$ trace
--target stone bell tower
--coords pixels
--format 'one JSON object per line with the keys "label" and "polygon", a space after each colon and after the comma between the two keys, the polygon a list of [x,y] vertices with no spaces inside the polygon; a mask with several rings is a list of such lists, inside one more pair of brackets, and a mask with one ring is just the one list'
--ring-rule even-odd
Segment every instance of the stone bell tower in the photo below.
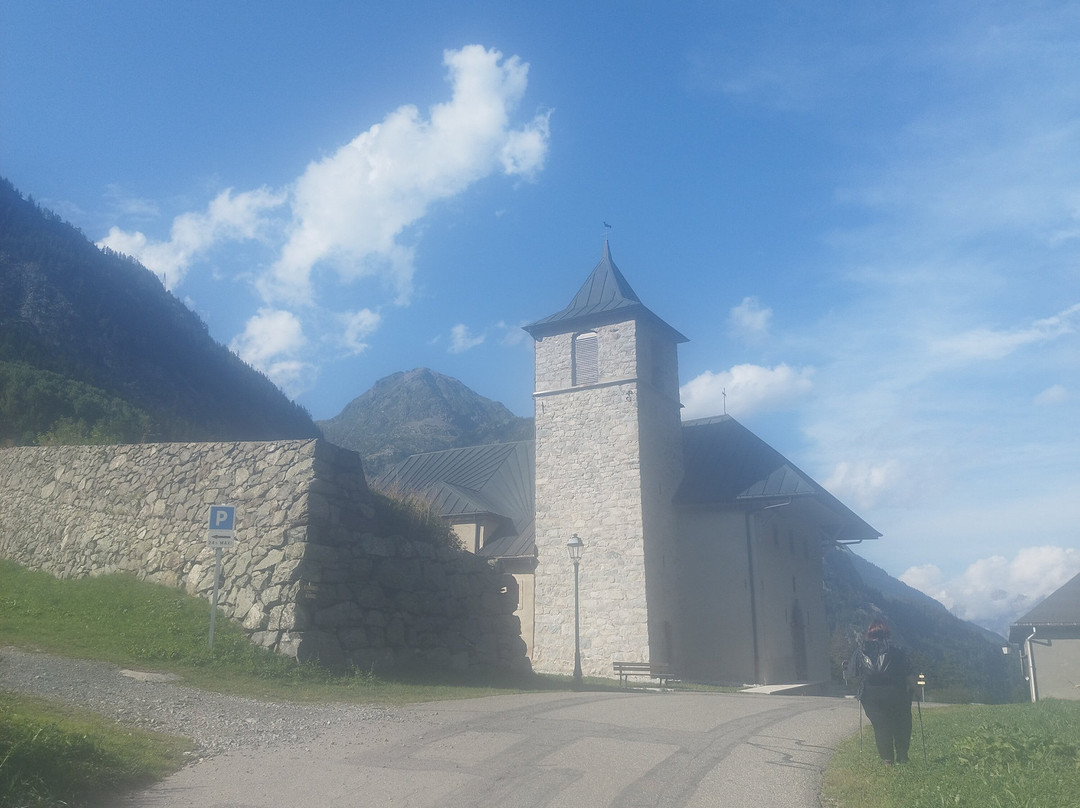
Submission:
{"label": "stone bell tower", "polygon": [[574,575],[565,545],[576,532],[586,543],[580,566],[581,667],[586,675],[611,676],[613,660],[670,662],[678,621],[678,597],[673,585],[675,521],[672,499],[683,474],[677,348],[685,338],[644,306],[615,265],[605,241],[602,258],[566,309],[524,327],[535,341],[535,490],[537,566],[535,577],[535,639],[533,663],[537,671],[569,673],[574,661]]}

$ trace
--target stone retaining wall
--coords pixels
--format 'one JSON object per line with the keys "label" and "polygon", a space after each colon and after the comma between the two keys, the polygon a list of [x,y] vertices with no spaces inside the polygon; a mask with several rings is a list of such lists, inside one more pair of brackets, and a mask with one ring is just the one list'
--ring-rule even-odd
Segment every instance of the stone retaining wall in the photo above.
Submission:
{"label": "stone retaining wall", "polygon": [[260,645],[300,659],[316,659],[326,664],[384,668],[415,661],[469,669],[528,669],[520,633],[512,577],[495,572],[485,561],[468,553],[381,533],[377,496],[368,491],[358,455],[319,440],[269,442],[145,444],[120,446],[26,447],[0,450],[0,557],[65,578],[125,572],[209,599],[213,591],[214,554],[205,541],[210,504],[235,505],[238,545],[224,551],[219,607]]}

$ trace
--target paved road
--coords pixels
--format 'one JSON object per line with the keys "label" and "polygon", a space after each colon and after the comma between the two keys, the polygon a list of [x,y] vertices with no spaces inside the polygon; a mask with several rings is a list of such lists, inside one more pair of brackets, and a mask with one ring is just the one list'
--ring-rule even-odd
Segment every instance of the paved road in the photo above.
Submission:
{"label": "paved road", "polygon": [[337,723],[309,745],[229,752],[195,763],[127,802],[125,808],[351,808],[361,806],[551,808],[608,806],[678,808],[818,808],[822,772],[838,740],[858,730],[857,702],[838,698],[663,692],[529,694],[420,705],[389,718]]}

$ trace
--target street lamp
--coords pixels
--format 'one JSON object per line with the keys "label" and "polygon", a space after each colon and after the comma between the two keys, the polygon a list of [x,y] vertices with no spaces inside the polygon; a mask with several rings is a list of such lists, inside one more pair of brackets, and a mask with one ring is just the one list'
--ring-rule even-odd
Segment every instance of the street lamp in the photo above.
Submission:
{"label": "street lamp", "polygon": [[579,565],[584,547],[584,541],[575,533],[567,543],[567,550],[574,567],[574,593],[575,609],[574,613],[575,651],[575,662],[573,676],[573,689],[580,689],[582,685],[582,674],[580,652],[579,591]]}

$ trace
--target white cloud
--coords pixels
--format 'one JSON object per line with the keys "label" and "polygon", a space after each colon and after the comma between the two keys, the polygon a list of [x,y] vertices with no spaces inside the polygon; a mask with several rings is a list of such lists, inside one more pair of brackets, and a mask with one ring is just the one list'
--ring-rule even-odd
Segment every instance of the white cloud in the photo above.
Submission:
{"label": "white cloud", "polygon": [[1039,406],[1050,406],[1060,404],[1068,401],[1071,397],[1067,389],[1058,383],[1038,393],[1034,399],[1034,403]]}
{"label": "white cloud", "polygon": [[364,340],[378,329],[381,322],[381,315],[366,308],[355,312],[338,315],[338,319],[342,326],[341,343],[350,355],[360,354],[370,346]]}
{"label": "white cloud", "polygon": [[536,117],[528,124],[520,130],[510,132],[500,154],[500,162],[505,173],[509,175],[520,175],[528,179],[533,178],[543,167],[547,152],[547,146],[550,134],[549,120],[550,111]]}
{"label": "white cloud", "polygon": [[106,197],[118,214],[128,217],[148,220],[155,219],[161,214],[158,204],[153,201],[128,195],[121,186],[114,183],[106,187]]}
{"label": "white cloud", "polygon": [[1075,304],[1055,315],[1047,318],[1036,320],[1029,324],[1012,330],[974,329],[943,340],[935,347],[939,353],[961,359],[1001,359],[1026,346],[1049,341],[1076,332],[1076,324],[1080,317],[1080,304]]}
{"label": "white cloud", "polygon": [[547,113],[539,114],[521,128],[511,129],[509,116],[520,102],[526,88],[528,67],[515,56],[504,59],[500,52],[472,45],[443,54],[453,92],[451,101],[434,106],[426,119],[413,105],[402,106],[325,159],[311,163],[295,185],[292,203],[293,220],[287,242],[269,274],[261,279],[258,286],[266,298],[307,302],[311,297],[311,272],[322,261],[334,268],[342,282],[373,275],[384,279],[401,303],[408,302],[412,289],[414,247],[402,241],[404,231],[423,217],[432,203],[458,194],[475,182],[501,169],[505,174],[530,177],[542,168],[549,138]]}
{"label": "white cloud", "polygon": [[292,312],[263,308],[246,322],[244,331],[231,342],[230,348],[243,360],[263,372],[287,393],[294,396],[303,390],[310,381],[313,371],[311,366],[296,356],[308,344],[300,321]]}
{"label": "white cloud", "polygon": [[895,495],[896,489],[906,486],[907,476],[906,470],[901,462],[894,458],[888,458],[883,460],[867,461],[844,461],[837,463],[832,473],[822,485],[832,494],[856,509],[873,507],[885,498]]}
{"label": "white cloud", "polygon": [[785,364],[770,368],[742,363],[720,373],[705,372],[681,387],[684,420],[718,415],[725,411],[725,392],[726,396],[726,411],[732,415],[743,416],[751,413],[785,408],[808,394],[813,388],[812,377],[815,371],[811,368],[795,369]]}
{"label": "white cloud", "polygon": [[202,257],[212,248],[222,242],[258,238],[265,223],[264,213],[281,205],[285,200],[285,195],[262,188],[233,195],[232,189],[225,189],[211,202],[204,213],[187,212],[173,219],[169,241],[153,241],[140,231],[126,232],[115,227],[97,244],[134,257],[154,272],[163,276],[167,287],[171,289],[181,284],[192,262]]}
{"label": "white cloud", "polygon": [[773,312],[771,308],[763,307],[755,297],[745,297],[739,305],[732,308],[728,317],[729,329],[734,335],[751,342],[757,341],[768,335],[770,321]]}
{"label": "white cloud", "polygon": [[496,331],[500,332],[502,335],[499,341],[501,345],[512,346],[522,345],[528,343],[531,347],[532,341],[528,334],[524,329],[525,321],[517,324],[510,324],[500,320],[495,326]]}
{"label": "white cloud", "polygon": [[1009,624],[1021,617],[1080,571],[1080,550],[1055,546],[1036,546],[1021,549],[1011,561],[1003,556],[993,556],[976,561],[954,578],[945,578],[938,567],[932,564],[911,567],[900,576],[900,580],[936,599],[959,617],[1006,635]]}
{"label": "white cloud", "polygon": [[467,351],[483,343],[486,337],[482,334],[478,335],[473,335],[465,324],[457,324],[451,330],[451,340],[448,352],[455,354],[459,354]]}
{"label": "white cloud", "polygon": [[[496,173],[531,180],[544,166],[550,134],[548,112],[540,112],[516,127],[510,119],[527,90],[528,64],[475,44],[442,54],[452,92],[449,100],[432,106],[425,117],[414,105],[402,105],[327,157],[311,162],[295,181],[282,190],[223,191],[201,212],[188,212],[174,218],[168,240],[155,241],[142,232],[112,228],[100,244],[135,257],[164,278],[169,289],[181,284],[192,265],[224,242],[267,238],[274,255],[259,276],[258,262],[246,262],[237,276],[256,273],[255,285],[265,304],[232,342],[233,350],[294,395],[314,379],[314,346],[335,345],[354,355],[367,350],[366,340],[383,322],[377,306],[338,312],[341,294],[322,283],[314,287],[316,267],[333,271],[319,278],[348,284],[365,277],[380,280],[392,303],[407,304],[412,292],[417,227],[433,203],[461,194],[472,184]],[[454,330],[451,352],[462,352],[484,341],[459,324]],[[145,214],[152,209],[144,204],[136,210]]]}

